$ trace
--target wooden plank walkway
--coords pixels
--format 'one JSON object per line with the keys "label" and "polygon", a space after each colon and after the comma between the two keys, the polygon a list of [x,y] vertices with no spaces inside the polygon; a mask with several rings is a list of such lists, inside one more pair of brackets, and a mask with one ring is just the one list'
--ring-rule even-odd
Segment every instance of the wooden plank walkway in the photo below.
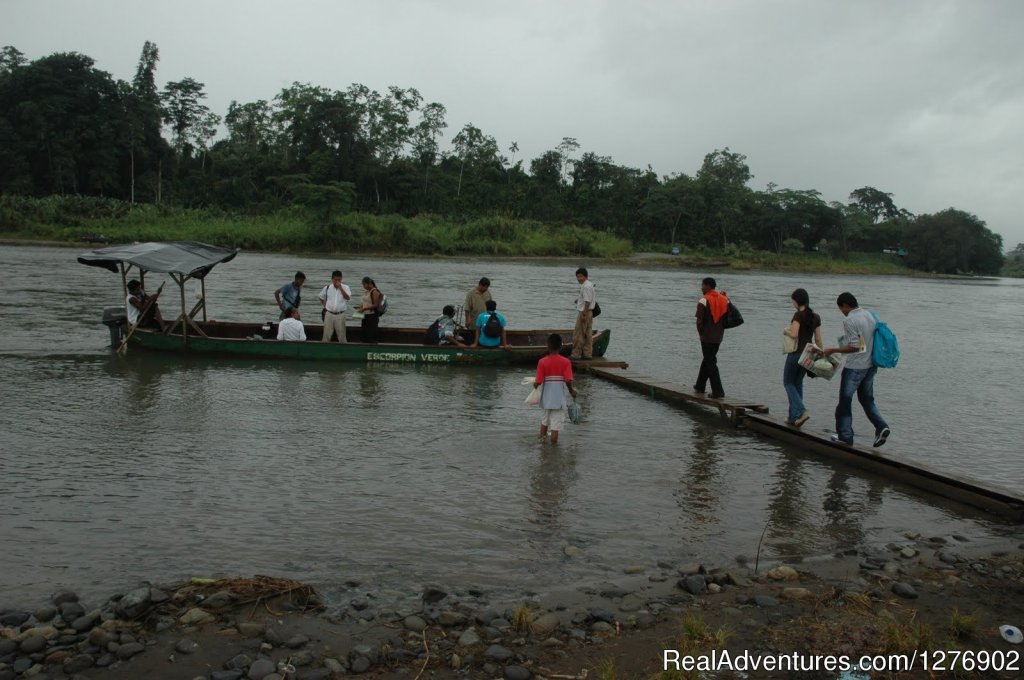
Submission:
{"label": "wooden plank walkway", "polygon": [[714,399],[668,381],[609,366],[601,366],[580,362],[578,369],[654,398],[667,401],[694,403],[715,408],[732,423],[767,437],[795,445],[802,449],[849,464],[1003,517],[1015,522],[1024,522],[1024,493],[1002,487],[998,484],[973,480],[965,476],[940,472],[916,461],[892,457],[882,450],[858,445],[852,446],[830,441],[828,432],[810,429],[797,429],[768,414],[768,408],[761,404],[736,398]]}
{"label": "wooden plank walkway", "polygon": [[688,387],[682,387],[666,381],[624,370],[590,365],[584,368],[594,375],[617,383],[651,397],[671,401],[695,403],[716,408],[734,424],[738,424],[747,412],[768,413],[768,407],[752,401],[729,397],[722,399],[713,399],[702,393],[697,393]]}
{"label": "wooden plank walkway", "polygon": [[571,359],[574,370],[583,371],[592,368],[615,368],[624,369],[628,368],[628,363],[621,361],[616,361],[599,357],[592,359]]}
{"label": "wooden plank walkway", "polygon": [[831,441],[829,431],[794,428],[775,418],[760,414],[747,414],[742,423],[745,428],[771,438],[796,445],[802,449],[901,481],[911,485],[1018,522],[1024,521],[1024,494],[1001,486],[993,482],[973,480],[965,476],[940,472],[923,463],[909,459],[887,455],[888,448],[874,448],[857,444],[852,446]]}

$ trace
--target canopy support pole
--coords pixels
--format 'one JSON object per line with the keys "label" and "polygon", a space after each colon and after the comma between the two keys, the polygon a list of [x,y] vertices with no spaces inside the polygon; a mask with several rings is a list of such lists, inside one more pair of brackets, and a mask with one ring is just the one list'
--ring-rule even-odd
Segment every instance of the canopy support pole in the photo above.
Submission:
{"label": "canopy support pole", "polygon": [[201,287],[201,301],[202,305],[203,323],[207,322],[206,296],[205,295],[205,276],[200,279]]}

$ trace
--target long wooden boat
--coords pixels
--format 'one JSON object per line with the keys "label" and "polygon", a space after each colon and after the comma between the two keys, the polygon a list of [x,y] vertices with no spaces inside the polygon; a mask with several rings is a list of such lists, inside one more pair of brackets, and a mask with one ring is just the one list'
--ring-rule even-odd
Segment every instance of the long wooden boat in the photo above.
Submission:
{"label": "long wooden boat", "polygon": [[[348,343],[321,342],[323,326],[305,325],[307,342],[276,341],[277,323],[254,324],[209,321],[195,324],[205,335],[191,334],[185,339],[178,332],[165,335],[153,329],[138,329],[129,341],[132,346],[152,350],[206,355],[323,361],[378,362],[479,365],[533,364],[546,353],[546,343],[549,333],[559,333],[563,339],[562,352],[568,355],[571,351],[572,330],[506,330],[511,349],[464,348],[423,344],[425,329],[379,327],[377,344],[359,343],[359,327],[348,327]],[[595,335],[593,345],[594,357],[603,357],[610,341],[610,331],[604,330]]]}
{"label": "long wooden boat", "polygon": [[[378,330],[378,344],[359,343],[359,328],[347,328],[347,343],[321,342],[323,326],[311,324],[305,326],[307,342],[276,341],[278,322],[241,323],[206,320],[205,278],[215,265],[233,260],[239,251],[192,241],[174,241],[112,246],[87,253],[77,258],[80,263],[121,273],[123,293],[127,294],[127,277],[134,267],[143,283],[147,272],[167,273],[179,287],[181,311],[166,333],[136,326],[126,327],[124,308],[108,308],[104,313],[104,322],[111,330],[111,346],[119,349],[127,345],[151,350],[204,355],[325,361],[386,362],[479,365],[533,363],[546,353],[547,337],[554,332],[560,334],[563,341],[562,353],[569,355],[572,349],[572,330],[506,330],[509,349],[472,348],[423,344],[426,328],[390,328],[382,325]],[[185,283],[195,278],[201,282],[200,300],[188,311],[185,302]],[[610,332],[606,330],[594,334],[593,357],[603,357],[610,341]]]}

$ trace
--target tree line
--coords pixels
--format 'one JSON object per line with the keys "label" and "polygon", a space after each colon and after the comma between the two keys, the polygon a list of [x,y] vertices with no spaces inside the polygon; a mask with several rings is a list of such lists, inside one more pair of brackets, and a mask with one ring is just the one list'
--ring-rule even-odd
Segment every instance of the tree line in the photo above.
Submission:
{"label": "tree line", "polygon": [[145,42],[131,83],[115,79],[87,56],[72,52],[56,53],[30,62],[12,45],[0,51],[0,194],[30,196],[75,195],[111,197],[126,202],[214,209],[240,214],[264,215],[297,210],[323,226],[350,212],[408,216],[439,215],[458,224],[486,215],[589,227],[643,245],[662,244],[725,249],[757,249],[777,252],[818,250],[831,257],[845,257],[852,251],[903,253],[909,267],[938,272],[998,273],[1003,263],[1002,242],[977,216],[951,208],[935,214],[915,216],[895,205],[891,194],[869,186],[852,190],[847,203],[826,202],[817,190],[784,188],[770,183],[760,192],[749,187],[752,176],[745,156],[727,148],[710,151],[694,174],[676,173],[660,177],[652,170],[627,167],[581,147],[571,136],[533,159],[519,158],[516,141],[505,147],[472,123],[463,124],[447,147],[441,148],[448,125],[444,104],[426,101],[415,88],[390,87],[382,93],[357,83],[341,91],[295,81],[270,100],[231,103],[222,117],[208,108],[204,84],[190,77],[157,86],[158,46]]}

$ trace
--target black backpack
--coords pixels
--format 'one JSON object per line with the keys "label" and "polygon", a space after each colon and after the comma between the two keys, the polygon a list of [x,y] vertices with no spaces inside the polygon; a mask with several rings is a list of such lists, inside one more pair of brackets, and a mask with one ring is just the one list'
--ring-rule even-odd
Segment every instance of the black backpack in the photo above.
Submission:
{"label": "black backpack", "polygon": [[439,342],[438,332],[441,318],[437,318],[428,328],[425,333],[423,341],[423,345],[437,345]]}
{"label": "black backpack", "polygon": [[490,312],[489,317],[482,329],[483,334],[491,338],[500,338],[501,336],[502,326],[496,312]]}

